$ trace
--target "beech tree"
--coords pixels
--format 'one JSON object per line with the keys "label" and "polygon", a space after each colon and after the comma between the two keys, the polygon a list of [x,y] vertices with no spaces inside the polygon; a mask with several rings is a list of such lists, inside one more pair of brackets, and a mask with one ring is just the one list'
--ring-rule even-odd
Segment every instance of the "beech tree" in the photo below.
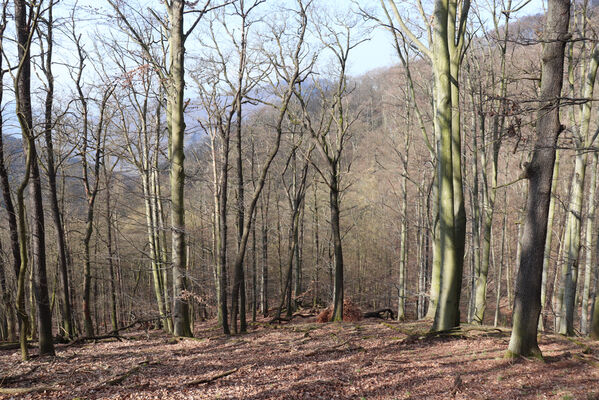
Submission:
{"label": "beech tree", "polygon": [[46,271],[46,254],[45,229],[41,182],[33,122],[31,99],[31,47],[33,35],[40,17],[41,3],[30,6],[23,0],[14,0],[14,13],[18,50],[18,63],[16,67],[16,71],[12,71],[15,90],[16,113],[22,136],[27,160],[27,164],[25,176],[18,189],[17,196],[20,252],[21,264],[19,275],[17,293],[17,305],[20,316],[20,339],[22,356],[24,360],[28,358],[26,339],[27,330],[26,323],[27,319],[24,308],[24,292],[25,276],[28,260],[28,246],[26,232],[24,193],[25,188],[29,185],[32,215],[32,228],[31,253],[37,311],[39,343],[40,354],[54,354],[54,346],[52,334],[52,317],[50,309]]}
{"label": "beech tree", "polygon": [[[185,103],[184,93],[185,87],[185,43],[189,36],[207,12],[217,6],[212,7],[212,0],[207,0],[202,7],[196,8],[194,3],[183,0],[173,0],[164,2],[168,18],[164,21],[155,10],[151,10],[152,14],[164,28],[165,33],[169,46],[169,54],[166,65],[160,63],[153,55],[151,44],[146,41],[141,33],[125,15],[119,4],[110,0],[108,1],[117,13],[127,30],[142,47],[148,59],[155,67],[164,85],[167,99],[166,111],[167,125],[169,132],[169,154],[171,169],[170,174],[171,196],[171,217],[173,296],[173,332],[175,336],[193,336],[191,331],[189,317],[189,305],[184,293],[187,288],[187,273],[186,268],[187,260],[185,234],[185,211],[184,198],[185,176],[184,167]],[[184,30],[184,16],[187,12],[185,7],[192,7],[187,11],[197,15],[188,30]]]}
{"label": "beech tree", "polygon": [[[433,266],[433,280],[431,286],[431,302],[437,299],[432,330],[446,330],[459,325],[460,319],[459,311],[466,227],[466,221],[462,181],[462,165],[459,93],[459,75],[464,49],[466,23],[471,1],[438,0],[434,2],[433,21],[429,36],[432,47],[427,47],[406,25],[394,1],[390,0],[389,4],[392,9],[401,30],[431,62],[435,81],[434,99],[435,109],[435,134],[438,145],[437,156],[439,164],[438,192],[439,234],[435,241],[435,248]],[[422,6],[420,6],[421,13],[426,21]]]}
{"label": "beech tree", "polygon": [[49,199],[53,222],[56,235],[59,265],[62,287],[61,299],[62,311],[62,323],[66,338],[71,338],[75,335],[72,312],[67,253],[67,246],[62,214],[60,210],[57,187],[57,168],[55,160],[53,137],[53,132],[57,122],[53,114],[54,110],[54,102],[55,82],[53,68],[54,34],[54,19],[53,14],[54,2],[50,1],[47,8],[47,15],[37,29],[41,48],[41,58],[40,67],[46,80],[45,84],[46,94],[44,104],[44,120],[43,129],[46,148],[46,172],[50,194]]}
{"label": "beech tree", "polygon": [[[557,310],[560,314],[560,324],[559,333],[566,335],[574,335],[574,319],[576,303],[576,294],[578,283],[581,244],[583,203],[588,159],[588,148],[592,148],[596,140],[597,134],[591,135],[590,129],[592,108],[592,102],[588,101],[580,106],[579,126],[573,129],[576,155],[565,229],[564,244],[564,251],[565,261],[563,265],[561,277],[562,287],[561,298],[562,310]],[[587,99],[593,98],[596,77],[599,64],[599,48],[593,43],[588,50],[588,57],[585,53],[586,48],[582,48],[582,56],[589,59],[582,59],[582,74],[583,81],[580,89],[582,98]],[[575,67],[571,49],[568,56],[571,70]],[[587,23],[582,21],[582,34],[585,35]],[[583,12],[583,18],[586,18],[586,12]],[[573,77],[573,71],[568,74]],[[575,44],[570,43],[570,48]],[[573,81],[570,87],[574,87]],[[575,122],[573,117],[571,122]]]}
{"label": "beech tree", "polygon": [[[343,321],[344,285],[344,269],[342,239],[340,220],[340,195],[344,188],[341,179],[347,150],[344,152],[352,132],[351,128],[357,117],[357,110],[351,110],[347,102],[347,96],[351,89],[348,83],[347,69],[350,52],[363,42],[363,38],[354,38],[353,31],[358,25],[352,20],[347,21],[345,17],[337,16],[319,23],[316,28],[316,32],[324,48],[329,51],[334,62],[334,80],[327,86],[313,79],[313,87],[296,89],[295,95],[301,108],[304,127],[311,136],[325,168],[320,168],[317,161],[312,162],[318,173],[329,189],[330,224],[334,258],[334,276],[332,321]],[[313,116],[311,111],[312,101],[320,105],[319,113]],[[318,94],[313,100],[310,95],[315,88]],[[350,162],[344,166],[349,169]]]}
{"label": "beech tree", "polygon": [[540,301],[543,261],[550,199],[557,140],[562,129],[559,114],[560,99],[563,82],[564,56],[566,42],[570,37],[568,30],[570,15],[570,0],[549,0],[543,36],[544,44],[542,59],[541,89],[539,96],[539,110],[537,116],[536,139],[531,161],[525,165],[524,173],[529,185],[520,261],[516,282],[513,316],[513,326],[507,356],[542,356],[537,341],[537,328],[541,306]]}
{"label": "beech tree", "polygon": [[[11,256],[12,256],[12,268],[16,277],[18,277],[21,265],[19,243],[19,237],[17,221],[17,213],[15,209],[11,192],[11,186],[5,160],[4,131],[4,120],[1,112],[0,115],[0,184],[2,188],[3,200],[7,215],[9,231]],[[6,272],[4,270],[4,258],[2,262],[3,266],[2,287],[2,298],[5,312],[7,316],[7,327],[9,339],[15,340],[16,334],[16,329],[14,317],[14,312],[17,305],[12,303],[18,299],[13,300],[9,289]],[[0,49],[3,50],[4,42],[4,33],[7,26],[7,12],[8,1],[4,1],[2,9],[2,14],[0,28]],[[2,66],[3,57],[0,57],[0,82],[2,82],[6,72]],[[4,95],[4,86],[0,84],[0,104],[1,106]]]}

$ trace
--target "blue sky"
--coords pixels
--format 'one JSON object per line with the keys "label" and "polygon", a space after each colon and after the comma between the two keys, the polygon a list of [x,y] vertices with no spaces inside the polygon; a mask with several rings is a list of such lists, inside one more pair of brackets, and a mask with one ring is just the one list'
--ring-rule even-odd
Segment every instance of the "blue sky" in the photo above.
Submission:
{"label": "blue sky", "polygon": [[[360,75],[377,68],[386,67],[393,65],[399,62],[393,48],[390,33],[383,29],[379,28],[372,33],[372,39],[356,48],[351,56],[350,63],[350,74],[355,76]],[[543,0],[530,0],[516,15],[516,17],[538,14],[544,12]],[[488,7],[492,0],[472,0],[482,7]],[[379,0],[373,1],[362,1],[360,3],[365,3],[373,8],[379,3]],[[518,7],[523,4],[527,0],[513,0],[513,8]],[[341,4],[350,4],[350,0],[333,0],[333,2]],[[396,1],[399,7],[400,1]]]}

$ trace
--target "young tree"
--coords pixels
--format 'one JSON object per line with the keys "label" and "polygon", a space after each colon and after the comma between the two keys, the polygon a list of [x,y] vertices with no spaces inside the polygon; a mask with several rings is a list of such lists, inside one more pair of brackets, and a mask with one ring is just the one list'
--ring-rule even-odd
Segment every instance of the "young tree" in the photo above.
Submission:
{"label": "young tree", "polygon": [[[185,119],[184,114],[186,104],[184,99],[185,81],[185,42],[206,13],[213,9],[211,0],[205,1],[203,7],[195,8],[196,3],[184,0],[172,0],[164,2],[168,18],[165,22],[154,9],[150,11],[163,27],[168,41],[169,53],[166,67],[153,57],[151,44],[145,41],[141,33],[125,15],[119,3],[109,0],[110,5],[114,8],[127,30],[142,47],[144,52],[159,74],[161,81],[165,86],[167,101],[167,124],[169,132],[169,154],[170,162],[171,206],[173,298],[173,332],[175,336],[192,336],[189,317],[189,306],[188,301],[184,294],[187,288],[185,221],[184,189],[185,183],[184,161],[185,157],[184,150]],[[184,30],[184,16],[187,12],[197,15],[188,30]]]}
{"label": "young tree", "polygon": [[[283,307],[286,305],[287,317],[291,318],[294,307],[292,303],[292,281],[294,260],[298,263],[299,231],[301,206],[304,201],[307,187],[307,178],[310,165],[310,155],[315,145],[310,140],[309,148],[305,150],[302,165],[298,175],[297,166],[297,156],[307,135],[303,132],[296,133],[297,125],[290,128],[292,132],[291,143],[292,148],[287,157],[281,177],[282,181],[290,208],[288,257],[286,261],[286,270],[283,290],[280,303],[273,321],[280,320]],[[296,279],[300,279],[299,274],[296,274]],[[294,120],[301,120],[298,118],[291,118]],[[292,177],[286,179],[289,174]],[[299,136],[297,140],[295,136]]]}
{"label": "young tree", "polygon": [[[342,241],[340,222],[340,195],[343,190],[341,178],[346,146],[351,135],[351,128],[357,117],[351,115],[347,101],[348,94],[351,90],[348,86],[347,68],[350,52],[367,39],[361,38],[356,40],[353,36],[357,23],[348,20],[344,17],[339,16],[328,21],[317,21],[316,32],[325,49],[330,51],[335,64],[334,79],[328,84],[313,80],[313,87],[309,87],[304,91],[296,90],[296,97],[301,107],[304,127],[312,137],[326,169],[319,168],[316,159],[312,163],[328,187],[329,195],[330,223],[334,256],[334,280],[332,321],[343,321],[344,286],[344,267]],[[310,94],[316,90],[317,98],[313,101],[318,103],[320,115],[313,115]]]}
{"label": "young tree", "polygon": [[273,32],[275,36],[274,40],[277,46],[274,53],[270,53],[268,56],[273,64],[276,75],[276,82],[273,86],[274,92],[278,98],[278,102],[273,104],[276,112],[275,116],[276,120],[274,125],[275,137],[274,143],[269,147],[266,157],[259,171],[257,181],[243,223],[243,229],[236,256],[234,260],[234,269],[240,268],[244,258],[258,200],[262,192],[270,166],[278,153],[283,133],[283,123],[288,114],[288,109],[292,98],[297,88],[298,83],[302,82],[311,69],[313,64],[305,65],[304,56],[304,42],[307,24],[307,9],[312,2],[305,4],[300,0],[298,0],[296,12],[299,26],[297,32],[289,37],[288,41],[284,40],[286,33],[281,31]]}
{"label": "young tree", "polygon": [[[2,190],[4,205],[7,215],[10,239],[10,247],[12,258],[12,266],[16,277],[18,277],[21,264],[19,245],[19,235],[17,221],[17,213],[14,205],[10,186],[10,182],[5,161],[4,148],[4,132],[3,128],[4,124],[2,113],[0,113],[0,184]],[[2,7],[2,13],[0,27],[0,50],[5,51],[3,50],[4,42],[4,32],[7,26],[7,17],[6,13],[8,4],[8,1],[4,1]],[[11,315],[14,319],[13,308],[13,301],[10,292],[3,287],[3,301],[9,316],[8,320],[12,321]],[[3,58],[0,56],[0,82],[3,82],[4,75],[6,72],[2,65]],[[0,83],[0,105],[1,107],[4,91],[4,86]],[[15,327],[13,326],[9,330],[14,337]]]}
{"label": "young tree", "polygon": [[79,154],[81,161],[82,180],[87,209],[85,219],[85,227],[83,239],[83,263],[84,267],[83,300],[83,312],[85,333],[87,337],[94,337],[94,329],[91,310],[91,297],[92,281],[90,245],[94,228],[94,221],[95,203],[99,189],[101,166],[105,143],[107,111],[108,102],[114,90],[114,85],[110,84],[103,90],[99,108],[99,115],[95,127],[93,126],[89,100],[91,95],[84,83],[85,64],[88,59],[88,54],[84,48],[81,35],[77,33],[73,14],[71,18],[71,38],[76,48],[78,59],[71,75],[74,82],[80,109],[81,133],[79,145]]}
{"label": "young tree", "polygon": [[62,286],[61,300],[62,310],[62,323],[66,338],[74,338],[74,332],[68,267],[66,238],[64,230],[63,217],[60,211],[57,188],[57,168],[55,162],[53,135],[54,126],[56,122],[53,115],[54,107],[54,84],[53,63],[54,35],[53,30],[54,21],[53,14],[54,2],[52,1],[48,4],[47,15],[43,20],[45,31],[38,27],[38,34],[42,50],[40,67],[46,79],[45,85],[46,93],[44,108],[44,121],[43,128],[46,147],[46,169],[48,181],[50,207],[56,235],[59,267]]}
{"label": "young tree", "polygon": [[[580,127],[573,130],[576,155],[574,172],[571,184],[570,195],[565,231],[564,250],[565,261],[562,271],[563,294],[561,315],[559,333],[566,335],[574,335],[574,316],[576,312],[576,293],[579,271],[582,224],[583,201],[588,157],[588,149],[593,147],[597,135],[591,135],[590,130],[592,106],[592,101],[587,101],[580,107]],[[599,64],[599,48],[594,44],[590,50],[590,59],[583,61],[583,81],[581,89],[583,99],[589,99],[593,98],[596,77]]]}

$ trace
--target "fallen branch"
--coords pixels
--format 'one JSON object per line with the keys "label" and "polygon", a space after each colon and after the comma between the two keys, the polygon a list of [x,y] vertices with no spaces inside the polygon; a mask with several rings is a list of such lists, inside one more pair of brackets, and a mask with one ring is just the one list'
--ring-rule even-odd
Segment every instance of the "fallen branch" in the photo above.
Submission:
{"label": "fallen branch", "polygon": [[276,317],[276,316],[271,319],[269,323],[271,324],[277,322],[291,322],[295,317],[308,318],[313,317],[316,315],[314,314],[302,314],[298,312],[298,313],[293,314],[290,318],[288,318],[281,316]]}
{"label": "fallen branch", "polygon": [[[4,343],[0,343],[0,350],[12,350],[19,349],[20,347],[20,343],[18,342],[8,342]],[[30,348],[34,347],[32,343],[33,342],[28,341],[26,345]]]}
{"label": "fallen branch", "polygon": [[304,354],[305,357],[309,357],[320,354],[325,354],[330,353],[335,351],[339,348],[345,345],[350,341],[347,340],[343,342],[328,349],[318,349]]}
{"label": "fallen branch", "polygon": [[389,319],[395,319],[395,316],[393,311],[389,308],[383,308],[385,309],[381,309],[374,311],[367,312],[363,313],[363,318],[373,318],[386,319],[386,316],[383,315],[386,314],[391,318]]}
{"label": "fallen branch", "polygon": [[219,379],[230,375],[238,371],[239,368],[233,368],[235,369],[228,370],[213,376],[212,377],[202,378],[188,382],[186,385],[189,386],[207,383],[209,383]]}
{"label": "fallen branch", "polygon": [[404,364],[407,362],[404,360],[398,360],[390,359],[378,358],[373,361],[378,362],[382,362],[399,363]]}
{"label": "fallen branch", "polygon": [[86,342],[103,340],[108,339],[114,339],[118,341],[122,341],[123,339],[124,338],[117,334],[119,333],[109,333],[109,334],[97,336],[95,336],[87,337],[89,336],[77,338],[73,340],[64,346],[64,347],[68,347]]}
{"label": "fallen branch", "polygon": [[55,387],[47,386],[34,386],[36,387],[22,388],[0,388],[0,394],[14,395],[18,395],[32,393],[50,391],[58,391],[61,390]]}
{"label": "fallen branch", "polygon": [[498,333],[503,334],[507,332],[507,331],[495,327],[475,326],[459,326],[447,330],[437,331],[433,331],[422,333],[417,332],[413,333],[408,333],[406,338],[400,342],[403,344],[413,343],[417,341],[445,338],[472,338],[467,334],[471,332]]}
{"label": "fallen branch", "polygon": [[145,319],[136,320],[127,325],[117,329],[111,331],[104,335],[96,336],[89,336],[77,338],[70,342],[64,347],[67,347],[89,341],[94,341],[106,339],[115,339],[122,342],[123,337],[119,335],[119,332],[130,329],[131,328],[138,324],[142,325],[143,324],[165,318],[159,316]]}
{"label": "fallen branch", "polygon": [[39,364],[31,368],[26,372],[20,374],[9,376],[4,377],[0,377],[0,385],[3,385],[13,383],[21,380],[28,375],[32,373],[39,368]]}
{"label": "fallen branch", "polygon": [[107,380],[103,382],[96,386],[96,388],[103,386],[113,386],[121,384],[123,381],[141,369],[148,366],[158,364],[158,362],[143,361],[136,366],[121,374],[113,378]]}

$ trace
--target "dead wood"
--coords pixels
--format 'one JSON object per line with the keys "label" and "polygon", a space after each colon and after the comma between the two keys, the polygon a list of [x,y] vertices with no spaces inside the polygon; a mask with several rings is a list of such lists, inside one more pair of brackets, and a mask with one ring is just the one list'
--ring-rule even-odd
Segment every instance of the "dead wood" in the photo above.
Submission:
{"label": "dead wood", "polygon": [[134,321],[127,325],[117,329],[111,331],[104,335],[94,336],[88,337],[90,336],[76,338],[65,346],[66,347],[72,346],[78,344],[85,342],[95,341],[109,339],[113,339],[121,341],[125,338],[119,335],[119,332],[130,329],[131,328],[138,324],[141,326],[146,323],[155,321],[164,318],[159,316],[145,319],[139,319]]}
{"label": "dead wood", "polygon": [[137,372],[141,369],[148,366],[153,365],[160,364],[157,362],[143,361],[136,366],[119,375],[113,378],[107,380],[103,382],[96,386],[96,388],[103,386],[113,386],[121,384],[127,378]]}
{"label": "dead wood", "polygon": [[59,391],[60,389],[50,386],[34,386],[36,387],[20,388],[0,388],[0,394],[15,395],[20,395],[24,394],[41,392],[50,391]]}
{"label": "dead wood", "polygon": [[122,341],[123,337],[119,335],[117,334],[119,333],[109,333],[109,334],[97,336],[87,337],[83,337],[77,338],[68,343],[69,344],[64,345],[64,347],[68,347],[80,344],[87,342],[94,342],[102,340],[111,339],[117,340],[118,341]]}
{"label": "dead wood", "polygon": [[408,344],[420,341],[447,338],[466,339],[474,337],[468,333],[472,332],[481,332],[489,334],[493,333],[496,334],[503,334],[507,332],[499,328],[482,326],[479,327],[475,326],[460,326],[448,330],[438,331],[433,331],[422,333],[408,333],[406,338],[399,343],[404,344]]}
{"label": "dead wood", "polygon": [[[350,322],[356,322],[362,320],[363,314],[359,307],[349,299],[347,297],[343,302],[343,321]],[[333,305],[330,305],[318,315],[315,322],[322,323],[330,322],[332,318],[334,307]]]}
{"label": "dead wood", "polygon": [[318,349],[304,354],[305,357],[309,357],[321,354],[325,354],[333,352],[345,345],[350,341],[347,340],[343,342],[327,349]]}
{"label": "dead wood", "polygon": [[374,318],[385,319],[389,318],[393,320],[394,318],[395,320],[395,315],[392,309],[388,308],[385,308],[377,310],[363,313],[363,318]]}
{"label": "dead wood", "polygon": [[294,314],[289,318],[281,316],[276,316],[272,318],[269,322],[271,324],[277,322],[291,322],[294,318],[298,317],[305,318],[310,318],[316,316],[316,314],[303,314],[298,312]]}
{"label": "dead wood", "polygon": [[238,371],[239,368],[233,368],[235,369],[228,370],[210,377],[202,378],[195,380],[186,383],[187,386],[209,383],[221,378],[228,376]]}
{"label": "dead wood", "polygon": [[3,377],[0,377],[0,385],[10,384],[22,380],[23,378],[37,370],[39,367],[39,365],[35,365],[27,371],[23,373],[15,375]]}
{"label": "dead wood", "polygon": [[[20,343],[18,342],[7,342],[3,343],[0,343],[0,350],[12,350],[19,349],[20,347]],[[34,348],[33,343],[28,341],[27,346],[30,348]]]}

